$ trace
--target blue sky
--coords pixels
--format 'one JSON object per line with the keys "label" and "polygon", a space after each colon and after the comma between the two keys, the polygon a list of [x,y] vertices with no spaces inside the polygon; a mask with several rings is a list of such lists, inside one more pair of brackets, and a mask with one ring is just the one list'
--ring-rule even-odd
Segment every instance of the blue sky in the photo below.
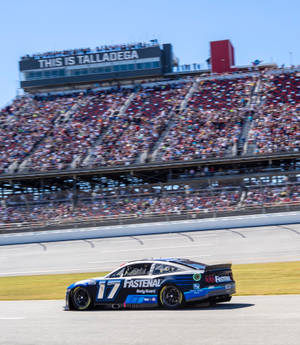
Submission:
{"label": "blue sky", "polygon": [[0,107],[4,106],[15,97],[18,86],[18,63],[20,56],[37,52],[85,47],[94,47],[104,44],[113,44],[140,41],[148,41],[156,37],[161,43],[172,43],[176,56],[180,59],[180,63],[203,63],[209,55],[209,42],[215,40],[230,39],[235,47],[236,65],[248,64],[257,58],[267,62],[275,62],[280,65],[300,64],[300,47],[299,43],[300,31],[299,19],[300,7],[300,0],[253,0],[249,1],[225,0],[153,0],[149,1],[137,0],[88,0],[84,1],[74,0],[49,0],[45,1],[31,0],[0,0],[0,40],[1,44],[0,83]]}

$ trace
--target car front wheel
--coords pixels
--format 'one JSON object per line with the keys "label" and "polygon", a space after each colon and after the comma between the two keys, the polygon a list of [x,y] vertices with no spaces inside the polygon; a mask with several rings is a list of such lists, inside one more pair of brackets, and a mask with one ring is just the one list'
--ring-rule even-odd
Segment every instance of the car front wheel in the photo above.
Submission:
{"label": "car front wheel", "polygon": [[179,288],[174,285],[166,285],[160,290],[159,295],[159,300],[162,307],[169,309],[176,309],[184,305],[184,299],[183,294]]}
{"label": "car front wheel", "polygon": [[90,294],[86,288],[79,286],[72,291],[72,305],[75,310],[89,310],[92,306],[92,299],[90,295]]}

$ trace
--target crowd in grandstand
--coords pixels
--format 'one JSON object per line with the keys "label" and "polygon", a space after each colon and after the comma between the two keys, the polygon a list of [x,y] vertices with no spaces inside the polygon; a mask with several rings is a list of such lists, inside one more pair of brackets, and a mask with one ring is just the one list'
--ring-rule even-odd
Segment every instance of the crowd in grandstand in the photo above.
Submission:
{"label": "crowd in grandstand", "polygon": [[102,93],[83,95],[77,97],[76,108],[70,115],[68,119],[54,123],[48,135],[36,148],[26,163],[27,169],[38,171],[45,171],[51,169],[65,169],[77,158],[79,159],[87,154],[89,150],[105,130],[112,127],[119,109],[124,103],[127,97],[126,92]]}
{"label": "crowd in grandstand", "polygon": [[49,140],[49,136],[55,122],[65,115],[68,111],[78,100],[73,97],[57,97],[53,100],[36,100],[31,97],[22,97],[14,100],[12,104],[1,111],[0,121],[0,173],[5,171],[11,164],[20,162],[34,150],[35,146],[44,140]]}
{"label": "crowd in grandstand", "polygon": [[72,197],[72,191],[67,192],[59,194],[61,199],[47,200],[37,200],[33,203],[30,197],[24,195],[16,198],[7,198],[7,200],[2,202],[0,209],[0,217],[4,223],[27,221],[32,221],[52,219],[64,220],[75,218],[87,220],[92,217],[105,217],[122,216],[126,215],[134,217],[157,214],[156,215],[169,213],[178,214],[189,211],[205,211],[230,209],[237,205],[240,198],[240,194],[239,190],[229,191],[226,190],[217,192],[199,191],[191,191],[187,190],[179,192],[159,192],[154,194],[150,193],[137,193],[126,195],[120,195],[106,196],[102,193],[89,194],[85,193],[79,197],[75,206]]}
{"label": "crowd in grandstand", "polygon": [[167,126],[173,114],[184,98],[189,87],[189,83],[179,83],[181,84],[166,85],[143,89],[136,93],[129,106],[124,113],[117,117],[113,123],[104,135],[100,144],[95,146],[92,153],[89,165],[97,166],[134,163],[136,158],[143,152],[146,154],[154,145]]}
{"label": "crowd in grandstand", "polygon": [[169,191],[155,190],[148,187],[129,191],[116,190],[100,191],[91,193],[83,192],[78,195],[74,204],[74,196],[71,190],[58,193],[51,193],[37,199],[30,195],[11,196],[2,200],[0,207],[0,223],[15,223],[27,221],[69,221],[73,219],[84,220],[111,218],[122,216],[135,217],[144,217],[156,215],[178,215],[188,213],[218,212],[240,210],[248,207],[275,206],[287,204],[300,203],[300,185],[286,185],[284,186],[273,186],[249,188],[244,192],[239,188],[212,190],[195,190],[188,188],[184,188],[178,191]]}
{"label": "crowd in grandstand", "polygon": [[[0,174],[30,171],[41,171],[147,163],[152,160],[161,161],[204,159],[212,157],[228,157],[236,154],[235,148],[241,140],[241,134],[247,122],[250,130],[245,135],[249,154],[258,154],[299,151],[300,143],[300,76],[298,71],[278,71],[227,78],[218,77],[202,78],[191,77],[181,81],[160,83],[132,88],[98,90],[66,95],[50,95],[41,97],[28,95],[16,98],[11,104],[0,111]],[[152,191],[122,192],[81,193],[75,200],[72,191],[42,195],[37,199],[29,194],[2,198],[0,204],[0,220],[5,223],[39,220],[81,218],[132,215],[179,213],[190,211],[195,212],[205,212],[264,205],[300,202],[300,186],[256,188],[243,191],[226,190],[217,192],[187,191],[165,193]],[[208,176],[214,172],[200,166],[198,171],[187,175]],[[257,97],[257,101],[248,113],[253,95]]]}
{"label": "crowd in grandstand", "polygon": [[[248,137],[248,147],[253,149],[247,153],[260,154],[282,151],[298,151],[300,140],[300,79],[299,72],[285,73],[264,73],[259,77],[218,78],[210,80],[191,78],[185,82],[159,84],[134,90],[130,89],[98,91],[74,95],[40,97],[24,96],[16,99],[0,112],[0,134],[3,139],[0,144],[0,173],[29,170],[44,171],[51,169],[67,169],[79,167],[97,167],[120,164],[144,163],[153,159],[164,161],[202,159],[235,155],[235,147],[240,139],[244,124],[250,117],[252,122]],[[258,81],[260,82],[259,101],[252,110],[251,117],[246,110]]]}
{"label": "crowd in grandstand", "polygon": [[255,114],[251,130],[249,132],[249,144],[255,146],[254,153],[259,154],[290,151],[299,151],[300,145],[300,77],[299,73],[284,73],[276,75],[271,74],[262,76],[261,81],[261,86],[262,106],[258,108]]}
{"label": "crowd in grandstand", "polygon": [[257,188],[253,188],[248,191],[246,197],[243,201],[244,206],[267,206],[270,204],[282,204],[287,203],[300,202],[300,185],[289,185],[284,187],[280,186],[274,187]]}
{"label": "crowd in grandstand", "polygon": [[163,160],[179,160],[202,159],[210,157],[221,157],[225,155],[232,155],[232,149],[234,144],[238,141],[245,115],[241,110],[248,102],[254,83],[250,78],[242,78],[244,79],[222,80],[207,80],[200,83],[197,90],[195,91],[190,99],[184,112],[177,115],[170,130],[161,144],[158,157]]}

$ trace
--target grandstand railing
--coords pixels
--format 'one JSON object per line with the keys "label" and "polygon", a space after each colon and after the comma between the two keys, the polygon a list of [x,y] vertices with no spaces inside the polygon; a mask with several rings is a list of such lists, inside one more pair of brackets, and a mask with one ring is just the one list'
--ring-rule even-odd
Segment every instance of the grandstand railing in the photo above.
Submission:
{"label": "grandstand railing", "polygon": [[128,164],[99,166],[71,169],[65,169],[61,170],[57,169],[50,169],[43,171],[25,171],[12,173],[10,172],[0,170],[0,180],[34,177],[59,176],[65,176],[84,173],[94,173],[103,172],[107,173],[116,171],[121,172],[136,170],[156,169],[173,168],[179,167],[184,168],[190,166],[196,165],[200,163],[204,165],[206,164],[211,165],[217,163],[239,163],[257,161],[280,159],[284,159],[288,158],[291,159],[300,157],[300,151],[286,151],[282,152],[275,152],[267,154],[262,154],[225,157],[220,158],[212,157],[205,159],[158,161],[145,164]]}
{"label": "grandstand railing", "polygon": [[267,74],[278,74],[287,73],[300,72],[300,65],[296,66],[286,67],[276,69],[272,69],[265,72]]}
{"label": "grandstand railing", "polygon": [[194,210],[185,210],[165,212],[156,212],[140,214],[131,214],[89,217],[65,218],[59,218],[40,221],[5,223],[0,223],[0,234],[15,232],[26,232],[78,228],[90,226],[121,225],[139,223],[143,223],[161,221],[186,220],[206,218],[215,218],[219,217],[230,216],[272,213],[279,212],[286,212],[300,210],[300,201],[296,201],[294,202],[280,202],[268,203],[260,205],[242,206],[234,206]]}

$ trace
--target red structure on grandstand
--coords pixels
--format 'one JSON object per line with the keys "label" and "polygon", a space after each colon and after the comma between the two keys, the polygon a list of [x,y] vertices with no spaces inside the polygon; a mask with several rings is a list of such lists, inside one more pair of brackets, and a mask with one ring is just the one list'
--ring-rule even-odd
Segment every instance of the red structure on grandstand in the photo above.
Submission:
{"label": "red structure on grandstand", "polygon": [[230,40],[222,40],[218,41],[214,41],[210,42],[210,48],[211,58],[210,56],[211,64],[211,71],[214,73],[223,73],[232,72],[236,69],[233,68],[235,64],[234,49],[233,45],[231,44]]}

